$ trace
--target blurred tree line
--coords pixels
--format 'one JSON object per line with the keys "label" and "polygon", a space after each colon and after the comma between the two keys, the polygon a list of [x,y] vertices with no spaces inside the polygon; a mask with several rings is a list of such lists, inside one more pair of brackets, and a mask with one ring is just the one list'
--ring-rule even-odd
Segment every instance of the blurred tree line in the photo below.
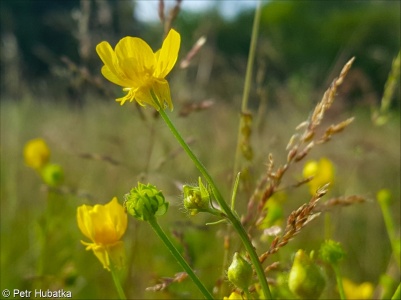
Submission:
{"label": "blurred tree line", "polygon": [[[281,90],[285,89],[294,94],[301,93],[306,90],[325,89],[333,77],[350,57],[356,56],[357,60],[349,79],[353,87],[346,91],[350,96],[364,96],[368,102],[378,102],[393,59],[400,49],[400,1],[289,1],[271,0],[264,3],[262,15],[255,73],[255,78],[258,86],[268,86],[272,89]],[[82,103],[83,90],[90,89],[100,90],[104,89],[98,76],[101,63],[94,50],[97,43],[106,39],[113,45],[125,35],[147,37],[153,47],[161,44],[162,24],[144,24],[135,19],[135,1],[87,0],[52,1],[40,0],[1,0],[1,95],[21,96],[22,87],[47,90],[53,88],[55,96],[65,92],[74,101]],[[196,86],[203,92],[206,86],[218,97],[230,102],[229,95],[241,93],[245,71],[254,14],[252,10],[245,10],[233,19],[226,20],[216,8],[200,13],[181,11],[173,26],[179,30],[182,36],[181,57],[185,55],[200,36],[205,35],[208,41],[186,73],[184,81],[187,86]]]}

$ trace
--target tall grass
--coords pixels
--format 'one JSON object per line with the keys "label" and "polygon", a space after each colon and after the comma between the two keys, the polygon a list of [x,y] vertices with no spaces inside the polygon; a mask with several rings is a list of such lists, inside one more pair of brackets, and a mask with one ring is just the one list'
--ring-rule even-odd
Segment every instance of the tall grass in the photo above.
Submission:
{"label": "tall grass", "polygon": [[[85,251],[79,241],[82,237],[76,225],[75,216],[77,206],[83,204],[107,203],[114,195],[120,199],[139,180],[152,182],[158,185],[171,203],[170,213],[159,220],[165,228],[173,233],[180,248],[209,287],[213,286],[221,273],[220,267],[223,248],[220,227],[204,226],[205,222],[215,221],[212,217],[200,215],[190,219],[183,212],[178,185],[197,181],[198,173],[178,147],[170,140],[168,131],[159,119],[154,119],[150,110],[145,110],[146,121],[142,121],[133,105],[122,109],[112,101],[107,102],[91,99],[83,109],[74,109],[48,98],[38,102],[34,94],[29,94],[21,101],[2,101],[1,109],[1,287],[24,289],[64,288],[72,291],[74,298],[105,298],[116,297],[107,272],[102,271],[96,258],[90,253]],[[385,126],[378,128],[371,123],[367,110],[356,110],[352,113],[357,118],[341,137],[312,151],[310,158],[330,157],[336,168],[336,175],[331,196],[360,194],[369,199],[367,203],[332,210],[333,238],[341,242],[347,253],[347,263],[343,264],[343,275],[357,282],[368,281],[377,284],[387,267],[391,250],[375,195],[379,189],[389,188],[395,200],[400,198],[400,136],[399,117],[393,116]],[[216,177],[225,195],[230,195],[230,184],[236,144],[236,110],[225,104],[217,104],[208,110],[192,114],[190,118],[172,117],[184,136],[193,138],[191,146]],[[181,269],[160,248],[160,242],[154,238],[148,227],[131,221],[125,237],[132,270],[126,270],[125,288],[129,298],[196,298],[201,297],[189,282],[173,284],[168,291],[158,293],[144,290],[163,276],[172,276]],[[252,139],[256,155],[250,171],[254,179],[264,171],[268,152],[274,153],[276,163],[285,161],[285,147],[294,127],[302,121],[307,113],[283,106],[267,113],[265,125]],[[28,139],[42,136],[52,149],[52,159],[63,166],[66,178],[64,190],[49,193],[35,173],[24,165],[22,157],[23,146]],[[283,271],[291,267],[291,256],[295,249],[302,248],[309,251],[318,247],[324,236],[322,218],[313,221],[290,245],[269,259],[282,261]],[[41,254],[41,223],[48,221],[49,212],[54,220],[49,237],[49,253],[45,260],[46,272],[40,277],[37,272]],[[286,216],[309,198],[306,186],[286,191],[290,200],[284,205]],[[239,191],[237,203],[239,212],[246,208],[247,191]],[[395,222],[400,223],[400,202],[396,200],[392,205]],[[301,178],[301,166],[296,166],[287,180],[295,181]],[[352,112],[344,111],[339,114],[347,118]],[[323,297],[333,297],[329,289]],[[264,241],[256,241],[262,248]],[[234,239],[234,249],[239,246]],[[151,159],[147,162],[149,150]]]}

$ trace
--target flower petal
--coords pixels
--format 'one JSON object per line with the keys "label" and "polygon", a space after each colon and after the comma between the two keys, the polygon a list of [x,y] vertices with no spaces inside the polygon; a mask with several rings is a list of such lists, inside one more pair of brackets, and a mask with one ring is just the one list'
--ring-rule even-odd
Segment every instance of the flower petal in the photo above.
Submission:
{"label": "flower petal", "polygon": [[107,210],[109,219],[111,223],[114,227],[117,237],[118,240],[122,237],[126,230],[127,226],[127,214],[126,214],[122,205],[120,205],[116,197],[114,197],[110,202],[105,205],[105,209]]}
{"label": "flower petal", "polygon": [[104,41],[103,41],[96,46],[96,50],[104,65],[108,66],[110,70],[114,73],[118,73],[115,67],[117,60],[116,56],[112,48],[108,42]]}
{"label": "flower petal", "polygon": [[127,79],[131,80],[131,85],[125,87],[138,87],[143,84],[143,83],[146,78],[151,76],[155,68],[156,64],[155,56],[152,49],[150,47],[146,42],[139,38],[131,37],[126,37],[121,39],[116,46],[115,51],[119,64]]}
{"label": "flower petal", "polygon": [[97,244],[103,244],[105,245],[114,243],[118,240],[114,225],[111,221],[109,217],[107,209],[102,205],[95,205],[93,209],[89,213],[92,224],[93,236],[93,241]]}
{"label": "flower petal", "polygon": [[151,87],[149,86],[142,86],[144,87],[140,87],[136,92],[135,96],[135,100],[142,106],[146,106],[146,104],[148,104],[156,108],[157,111],[160,108],[154,102],[151,95],[150,91]]}
{"label": "flower petal", "polygon": [[96,50],[104,65],[102,69],[102,73],[105,78],[114,83],[121,86],[127,86],[128,82],[127,83],[126,77],[124,73],[119,66],[117,56],[108,42],[104,41],[97,45]]}
{"label": "flower petal", "polygon": [[81,206],[77,208],[77,220],[78,226],[82,233],[91,240],[93,241],[93,237],[92,226],[91,220],[89,216],[89,212],[92,208],[92,206],[84,205]]}
{"label": "flower petal", "polygon": [[102,264],[104,268],[110,271],[110,267],[109,269],[110,263],[110,259],[107,251],[105,247],[97,245],[93,245],[91,248],[96,256]]}
{"label": "flower petal", "polygon": [[163,110],[166,103],[167,105],[171,111],[173,110],[173,106],[171,98],[170,90],[168,81],[163,79],[164,80],[158,80],[154,82],[153,86],[153,90],[156,95],[161,103]]}
{"label": "flower petal", "polygon": [[158,59],[156,65],[156,69],[152,76],[160,79],[165,77],[172,69],[177,61],[181,38],[179,33],[173,29],[171,29],[168,34],[163,43],[162,48],[158,51],[156,55]]}
{"label": "flower petal", "polygon": [[24,147],[24,156],[25,162],[28,166],[38,170],[45,166],[48,162],[50,157],[50,150],[44,140],[40,138],[36,139],[35,139],[28,141]]}
{"label": "flower petal", "polygon": [[125,78],[125,74],[124,77],[122,77],[117,75],[110,70],[108,66],[103,66],[101,70],[102,75],[108,80],[115,84],[119,85],[120,86],[125,87],[130,85],[130,82]]}

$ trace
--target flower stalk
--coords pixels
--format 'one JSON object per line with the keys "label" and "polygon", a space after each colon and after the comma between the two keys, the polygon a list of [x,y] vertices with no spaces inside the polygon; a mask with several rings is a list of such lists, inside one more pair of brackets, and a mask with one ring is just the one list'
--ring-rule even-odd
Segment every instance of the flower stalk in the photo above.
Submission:
{"label": "flower stalk", "polygon": [[343,284],[342,278],[339,266],[337,264],[333,264],[332,267],[334,271],[336,278],[337,286],[340,297],[341,300],[343,300],[347,299],[345,293],[344,289]]}
{"label": "flower stalk", "polygon": [[197,286],[202,293],[206,299],[213,299],[213,297],[197,276],[170,240],[165,233],[158,223],[155,217],[154,217],[147,220],[157,235],[163,242],[170,251],[177,261]]}
{"label": "flower stalk", "polygon": [[121,299],[123,300],[128,299],[127,298],[125,294],[120,281],[116,272],[116,269],[113,263],[111,261],[110,266],[110,270],[113,280],[115,286],[118,294],[120,300]]}
{"label": "flower stalk", "polygon": [[[233,212],[225,201],[214,181],[203,164],[199,160],[181,136],[162,107],[158,111],[161,116],[181,146],[194,163],[195,165],[206,180],[211,188],[216,200],[232,225],[239,235],[249,255],[261,285],[264,296],[267,299],[272,299],[269,287],[263,269],[256,252],[247,234],[240,221]],[[155,93],[151,90],[152,97],[155,103],[160,103]]]}

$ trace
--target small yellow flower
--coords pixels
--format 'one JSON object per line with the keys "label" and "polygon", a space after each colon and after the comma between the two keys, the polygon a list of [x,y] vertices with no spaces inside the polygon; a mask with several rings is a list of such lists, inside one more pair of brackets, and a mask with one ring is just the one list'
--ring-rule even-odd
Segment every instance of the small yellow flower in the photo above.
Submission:
{"label": "small yellow flower", "polygon": [[360,284],[359,285],[346,278],[342,279],[344,291],[347,299],[372,299],[374,288],[373,284],[369,282],[365,282]]}
{"label": "small yellow flower", "polygon": [[[171,98],[169,84],[165,78],[173,68],[177,60],[180,44],[180,34],[174,30],[171,29],[164,41],[161,49],[154,53],[150,46],[146,42],[139,38],[135,37],[125,37],[118,42],[114,51],[108,42],[104,41],[97,45],[96,50],[104,65],[101,71],[104,77],[110,81],[118,85],[123,87],[123,90],[129,92],[125,96],[116,100],[122,105],[127,101],[136,101],[143,106],[147,104],[154,106],[157,110],[164,109],[166,103],[172,111],[173,107]],[[151,93],[152,90],[161,103],[155,103]]]}
{"label": "small yellow flower", "polygon": [[50,151],[46,143],[43,139],[39,138],[28,141],[25,145],[24,150],[23,152],[25,161],[25,162],[28,166],[34,169],[38,170],[40,169],[48,163],[50,156]]}
{"label": "small yellow flower", "polygon": [[313,196],[319,188],[324,185],[328,183],[332,183],[334,179],[334,168],[333,164],[328,158],[322,158],[318,161],[308,161],[304,166],[303,173],[303,177],[305,178],[313,176],[312,180],[308,182],[310,192]]}
{"label": "small yellow flower", "polygon": [[124,264],[125,256],[124,245],[122,241],[120,241],[126,230],[127,226],[127,216],[122,205],[119,204],[115,196],[110,202],[104,205],[94,205],[96,206],[83,205],[77,208],[77,218],[78,226],[82,233],[92,241],[92,243],[81,241],[86,247],[86,250],[92,250],[97,257],[106,269],[110,270],[110,260],[116,266],[121,268]]}
{"label": "small yellow flower", "polygon": [[246,295],[242,295],[239,293],[235,291],[233,291],[230,295],[229,297],[224,297],[223,300],[242,300],[247,299]]}

